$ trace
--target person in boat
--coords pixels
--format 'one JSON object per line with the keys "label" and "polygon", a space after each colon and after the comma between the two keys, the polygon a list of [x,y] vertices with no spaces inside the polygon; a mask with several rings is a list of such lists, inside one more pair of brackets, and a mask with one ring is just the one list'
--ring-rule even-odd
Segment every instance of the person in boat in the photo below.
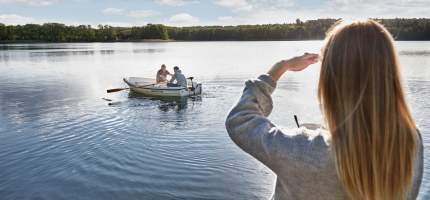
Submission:
{"label": "person in boat", "polygon": [[[327,35],[321,58],[316,54],[307,54],[278,62],[265,74],[254,80],[247,81],[239,102],[233,107],[226,120],[226,129],[232,140],[243,150],[270,168],[277,176],[273,199],[321,199],[386,200],[390,199],[405,200],[417,199],[423,176],[423,142],[407,103],[400,76],[400,68],[393,38],[383,25],[371,20],[348,23],[342,22],[336,24]],[[273,108],[272,94],[276,88],[277,82],[285,72],[299,72],[322,59],[318,87],[318,95],[323,118],[323,123],[315,130],[304,124],[295,129],[282,130],[268,118]]]}
{"label": "person in boat", "polygon": [[170,75],[171,77],[171,73],[167,70],[165,65],[163,64],[162,64],[160,69],[157,71],[156,78],[156,83],[160,83],[167,82],[167,75]]}
{"label": "person in boat", "polygon": [[170,81],[167,85],[167,86],[172,87],[187,87],[187,82],[186,78],[182,73],[182,71],[178,68],[180,67],[175,66],[174,69],[174,73]]}

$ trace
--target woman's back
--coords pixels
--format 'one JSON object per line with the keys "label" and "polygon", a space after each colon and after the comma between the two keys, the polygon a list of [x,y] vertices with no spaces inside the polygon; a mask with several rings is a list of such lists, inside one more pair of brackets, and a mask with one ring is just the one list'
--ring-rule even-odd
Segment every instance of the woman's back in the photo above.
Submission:
{"label": "woman's back", "polygon": [[[275,83],[266,75],[261,75],[259,79],[247,82],[242,97],[230,113],[227,119],[226,124],[229,135],[236,144],[245,151],[256,158],[272,170],[277,176],[274,199],[348,199],[340,181],[337,176],[335,161],[330,146],[330,133],[323,129],[310,130],[305,127],[292,130],[280,130],[265,117],[269,115],[273,107],[272,103],[271,94],[275,88]],[[420,138],[418,142],[417,156],[414,165],[413,185],[407,199],[415,199],[418,193],[421,182],[423,170],[423,146]],[[262,113],[265,115],[253,115],[253,111]]]}
{"label": "woman's back", "polygon": [[293,131],[283,132],[270,122],[267,118],[272,109],[271,95],[276,86],[276,81],[287,71],[301,71],[318,60],[318,55],[310,54],[279,62],[269,70],[268,75],[263,75],[257,80],[247,82],[241,99],[228,116],[226,126],[231,137],[238,146],[262,162],[278,175],[274,199],[344,199],[348,197],[352,199],[413,199],[417,196],[422,177],[423,153],[423,145],[405,99],[400,80],[399,64],[391,36],[381,25],[373,21],[368,21],[336,26],[328,36],[323,51],[318,93],[325,124],[328,130],[310,131],[304,128]]}

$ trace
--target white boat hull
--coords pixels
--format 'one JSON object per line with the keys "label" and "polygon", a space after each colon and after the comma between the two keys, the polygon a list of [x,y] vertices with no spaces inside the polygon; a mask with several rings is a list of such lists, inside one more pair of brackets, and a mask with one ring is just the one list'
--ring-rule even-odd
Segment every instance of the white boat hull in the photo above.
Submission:
{"label": "white boat hull", "polygon": [[191,86],[187,88],[183,87],[169,87],[165,84],[151,84],[152,80],[136,77],[124,78],[124,82],[129,86],[131,91],[144,95],[149,96],[172,97],[181,97],[199,95],[202,93],[202,85],[194,82]]}

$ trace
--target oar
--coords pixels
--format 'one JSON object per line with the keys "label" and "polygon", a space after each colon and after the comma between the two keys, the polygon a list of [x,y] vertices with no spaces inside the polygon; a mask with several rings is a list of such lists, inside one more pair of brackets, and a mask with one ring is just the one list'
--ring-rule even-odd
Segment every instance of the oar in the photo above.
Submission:
{"label": "oar", "polygon": [[300,128],[300,123],[299,125],[298,119],[296,115],[294,115],[294,117],[297,127]]}
{"label": "oar", "polygon": [[113,101],[112,100],[107,98],[102,98],[103,100],[111,102],[109,101]]}
{"label": "oar", "polygon": [[[108,89],[107,92],[108,93],[118,92],[124,90],[130,89],[130,87],[126,88],[122,88]],[[149,86],[154,85],[155,85],[155,83],[153,84],[146,85],[135,87],[136,88],[140,88]]]}

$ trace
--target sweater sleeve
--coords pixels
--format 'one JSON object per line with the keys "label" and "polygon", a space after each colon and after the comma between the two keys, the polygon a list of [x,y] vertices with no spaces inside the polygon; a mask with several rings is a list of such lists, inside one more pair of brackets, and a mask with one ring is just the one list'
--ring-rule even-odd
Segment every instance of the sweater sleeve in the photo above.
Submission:
{"label": "sweater sleeve", "polygon": [[173,83],[177,78],[177,74],[175,74],[177,73],[173,74],[171,79],[170,82],[171,83]]}
{"label": "sweater sleeve", "polygon": [[226,120],[226,128],[232,140],[242,149],[260,161],[276,173],[280,167],[282,161],[282,165],[290,163],[289,167],[296,165],[303,159],[302,155],[307,148],[312,148],[311,143],[317,140],[312,141],[304,134],[285,134],[279,129],[267,118],[272,111],[273,105],[271,96],[277,84],[267,75],[261,75],[257,80],[247,81],[242,95],[238,103],[233,107]]}
{"label": "sweater sleeve", "polygon": [[423,173],[424,148],[422,138],[422,136],[419,130],[417,128],[418,140],[417,144],[417,149],[415,161],[412,187],[408,196],[408,199],[416,199],[419,193],[420,189],[422,183]]}

